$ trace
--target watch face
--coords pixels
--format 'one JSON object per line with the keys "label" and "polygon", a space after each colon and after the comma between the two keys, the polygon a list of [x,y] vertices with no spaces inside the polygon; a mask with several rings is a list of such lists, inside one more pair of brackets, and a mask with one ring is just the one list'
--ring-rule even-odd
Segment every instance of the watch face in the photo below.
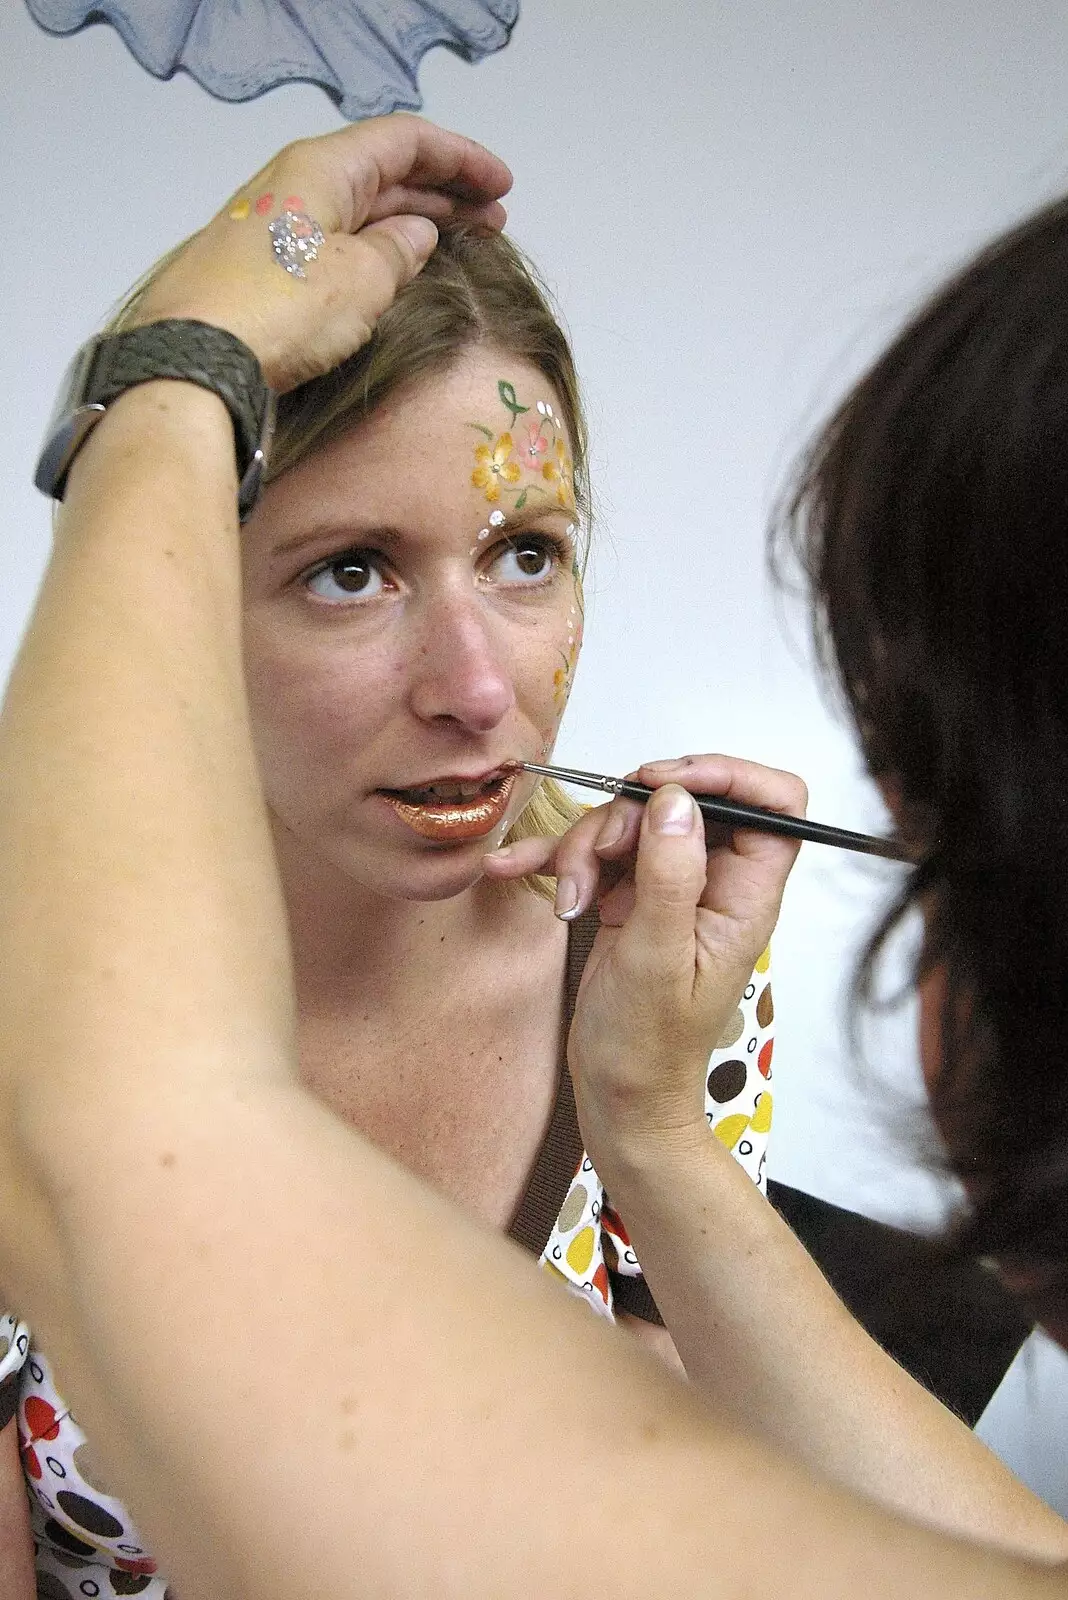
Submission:
{"label": "watch face", "polygon": [[77,352],[65,373],[46,432],[44,445],[35,470],[34,480],[36,487],[46,494],[58,498],[62,496],[63,481],[70,463],[87,434],[103,414],[105,407],[101,404],[86,404],[84,398],[100,339],[93,338]]}

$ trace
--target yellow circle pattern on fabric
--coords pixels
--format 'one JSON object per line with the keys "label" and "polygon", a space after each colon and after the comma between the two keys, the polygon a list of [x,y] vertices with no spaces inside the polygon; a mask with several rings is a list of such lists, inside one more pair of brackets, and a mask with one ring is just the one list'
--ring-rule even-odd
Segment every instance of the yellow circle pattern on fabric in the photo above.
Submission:
{"label": "yellow circle pattern on fabric", "polygon": [[587,1226],[581,1230],[571,1242],[566,1253],[567,1261],[574,1271],[581,1274],[586,1272],[592,1260],[595,1244],[595,1233],[592,1227]]}
{"label": "yellow circle pattern on fabric", "polygon": [[763,1134],[769,1132],[772,1124],[773,1098],[770,1092],[765,1091],[760,1095],[750,1122],[750,1126],[754,1132]]}
{"label": "yellow circle pattern on fabric", "polygon": [[567,1276],[552,1262],[546,1259],[541,1262],[542,1270],[551,1276],[564,1282],[569,1283]]}
{"label": "yellow circle pattern on fabric", "polygon": [[742,1114],[734,1114],[724,1118],[712,1128],[713,1134],[728,1150],[732,1150],[750,1124],[750,1118]]}

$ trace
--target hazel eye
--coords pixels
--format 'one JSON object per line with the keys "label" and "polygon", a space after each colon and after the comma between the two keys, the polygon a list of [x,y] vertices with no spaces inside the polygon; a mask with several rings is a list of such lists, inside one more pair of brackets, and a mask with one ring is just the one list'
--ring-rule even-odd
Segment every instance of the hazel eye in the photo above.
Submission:
{"label": "hazel eye", "polygon": [[312,572],[305,581],[308,590],[324,601],[337,604],[376,597],[384,587],[382,575],[373,558],[364,552],[350,551]]}
{"label": "hazel eye", "polygon": [[494,576],[504,583],[531,584],[548,579],[559,563],[559,553],[551,541],[539,539],[526,539],[511,544],[504,549],[493,563]]}

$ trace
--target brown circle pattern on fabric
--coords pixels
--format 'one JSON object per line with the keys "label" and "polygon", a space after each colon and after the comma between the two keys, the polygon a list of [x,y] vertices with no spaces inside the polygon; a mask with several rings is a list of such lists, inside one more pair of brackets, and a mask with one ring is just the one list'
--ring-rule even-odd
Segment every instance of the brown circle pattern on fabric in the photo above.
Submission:
{"label": "brown circle pattern on fabric", "polygon": [[757,1022],[761,1028],[769,1027],[773,1020],[774,1012],[771,987],[769,983],[764,988],[757,1002],[756,1011]]}
{"label": "brown circle pattern on fabric", "polygon": [[734,1099],[744,1088],[747,1075],[746,1063],[742,1060],[734,1058],[717,1064],[709,1074],[707,1082],[708,1095],[719,1105]]}
{"label": "brown circle pattern on fabric", "polygon": [[44,1525],[44,1533],[51,1544],[60,1552],[65,1552],[71,1555],[91,1559],[95,1558],[98,1553],[94,1547],[79,1539],[61,1524],[53,1518],[48,1518]]}
{"label": "brown circle pattern on fabric", "polygon": [[99,1537],[115,1539],[124,1534],[124,1526],[103,1507],[83,1496],[68,1490],[58,1490],[55,1500],[71,1521],[88,1532]]}

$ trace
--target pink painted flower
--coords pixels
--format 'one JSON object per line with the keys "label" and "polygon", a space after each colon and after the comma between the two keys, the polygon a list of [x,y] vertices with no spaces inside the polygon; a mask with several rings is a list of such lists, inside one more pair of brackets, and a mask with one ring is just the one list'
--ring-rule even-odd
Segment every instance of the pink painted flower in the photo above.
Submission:
{"label": "pink painted flower", "polygon": [[528,438],[521,448],[519,454],[522,465],[532,471],[540,471],[543,459],[549,448],[549,441],[541,431],[541,422],[533,422],[528,423]]}

